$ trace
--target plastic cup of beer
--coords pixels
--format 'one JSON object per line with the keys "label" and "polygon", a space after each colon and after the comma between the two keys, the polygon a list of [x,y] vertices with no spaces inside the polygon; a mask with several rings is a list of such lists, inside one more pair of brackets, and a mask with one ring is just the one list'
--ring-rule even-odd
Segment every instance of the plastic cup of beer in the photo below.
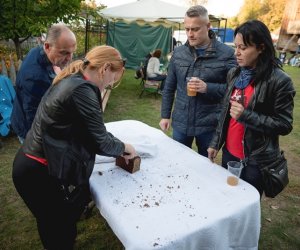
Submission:
{"label": "plastic cup of beer", "polygon": [[189,87],[189,82],[195,80],[200,79],[197,77],[186,77],[187,85],[187,95],[190,96],[196,96],[197,94],[197,92],[193,90],[192,91]]}
{"label": "plastic cup of beer", "polygon": [[227,183],[232,186],[234,186],[238,185],[239,179],[243,166],[244,165],[240,162],[236,161],[229,161],[227,164],[228,170],[230,174],[227,178]]}

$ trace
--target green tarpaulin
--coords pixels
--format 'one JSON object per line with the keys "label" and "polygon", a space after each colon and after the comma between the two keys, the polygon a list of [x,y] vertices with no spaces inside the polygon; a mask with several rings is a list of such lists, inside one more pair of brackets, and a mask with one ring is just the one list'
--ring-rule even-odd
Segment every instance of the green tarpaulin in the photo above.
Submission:
{"label": "green tarpaulin", "polygon": [[135,22],[130,23],[120,22],[108,22],[107,33],[107,44],[116,48],[120,51],[122,57],[127,59],[126,68],[137,68],[143,62],[146,55],[156,49],[161,49],[162,53],[161,62],[166,61],[166,55],[171,52],[172,34],[172,28],[167,28],[161,25],[157,26],[151,26],[147,24],[139,25]]}

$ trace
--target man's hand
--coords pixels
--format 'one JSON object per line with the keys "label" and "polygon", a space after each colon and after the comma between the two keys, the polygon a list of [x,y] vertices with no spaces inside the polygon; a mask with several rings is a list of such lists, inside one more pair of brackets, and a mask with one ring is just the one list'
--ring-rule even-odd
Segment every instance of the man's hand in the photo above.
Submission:
{"label": "man's hand", "polygon": [[162,130],[162,131],[166,132],[165,131],[169,130],[170,126],[170,119],[161,119],[160,123],[159,124],[159,125]]}
{"label": "man's hand", "polygon": [[190,81],[189,82],[189,89],[193,91],[195,91],[201,93],[206,93],[207,91],[207,84],[202,80],[196,77],[192,77]]}

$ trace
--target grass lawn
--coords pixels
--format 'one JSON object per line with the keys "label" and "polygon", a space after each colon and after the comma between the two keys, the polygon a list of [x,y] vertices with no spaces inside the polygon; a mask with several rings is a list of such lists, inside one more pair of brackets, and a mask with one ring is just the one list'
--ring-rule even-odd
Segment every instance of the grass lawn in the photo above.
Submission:
{"label": "grass lawn", "polygon": [[[288,161],[290,182],[287,188],[279,195],[275,199],[263,198],[261,202],[262,208],[261,232],[259,245],[259,249],[283,249],[292,250],[300,249],[300,96],[296,94],[294,114],[294,129],[291,134],[280,139],[282,149],[284,149]],[[39,239],[34,219],[21,199],[17,194],[12,182],[11,173],[12,163],[16,152],[19,146],[18,139],[14,136],[2,138],[3,147],[0,150],[0,249],[43,249]],[[140,80],[133,79],[134,70],[127,70],[122,84],[116,89],[112,91],[104,116],[105,122],[130,119],[139,120],[159,129],[161,96],[155,98],[153,94],[144,94],[142,98],[138,98],[141,91]],[[78,235],[76,245],[76,249],[109,249],[114,250],[123,249],[122,245],[113,233],[108,225],[101,216],[97,209],[94,209],[90,218],[81,220],[78,224]],[[300,91],[300,68],[286,66],[285,70],[292,78],[298,94]]]}

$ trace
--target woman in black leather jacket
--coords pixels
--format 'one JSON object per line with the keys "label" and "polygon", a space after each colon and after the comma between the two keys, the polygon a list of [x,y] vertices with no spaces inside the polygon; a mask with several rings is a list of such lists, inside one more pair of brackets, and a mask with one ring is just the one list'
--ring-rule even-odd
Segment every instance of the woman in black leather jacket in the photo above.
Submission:
{"label": "woman in black leather jacket", "polygon": [[228,88],[223,100],[223,107],[216,131],[208,149],[208,157],[212,162],[223,145],[222,165],[225,169],[228,161],[238,161],[243,160],[246,165],[243,169],[240,177],[254,186],[259,192],[261,196],[264,189],[262,175],[260,170],[262,160],[264,163],[274,161],[280,157],[279,139],[279,135],[287,135],[292,131],[293,113],[295,91],[290,77],[282,70],[280,62],[275,56],[275,51],[269,30],[262,22],[255,20],[246,22],[237,28],[234,33],[235,53],[239,67],[231,69],[227,76]]}
{"label": "woman in black leather jacket", "polygon": [[124,71],[124,63],[119,52],[114,48],[107,46],[97,46],[90,51],[83,60],[78,60],[72,63],[56,76],[51,86],[45,94],[40,104],[32,126],[26,137],[24,143],[15,158],[13,166],[13,181],[18,192],[36,219],[39,234],[43,245],[45,249],[72,249],[77,235],[76,224],[85,207],[89,200],[89,178],[92,172],[96,154],[116,157],[122,155],[128,160],[136,155],[135,149],[129,144],[124,143],[107,132],[103,120],[103,115],[101,103],[101,91],[107,87],[112,87],[114,83],[120,79]]}

